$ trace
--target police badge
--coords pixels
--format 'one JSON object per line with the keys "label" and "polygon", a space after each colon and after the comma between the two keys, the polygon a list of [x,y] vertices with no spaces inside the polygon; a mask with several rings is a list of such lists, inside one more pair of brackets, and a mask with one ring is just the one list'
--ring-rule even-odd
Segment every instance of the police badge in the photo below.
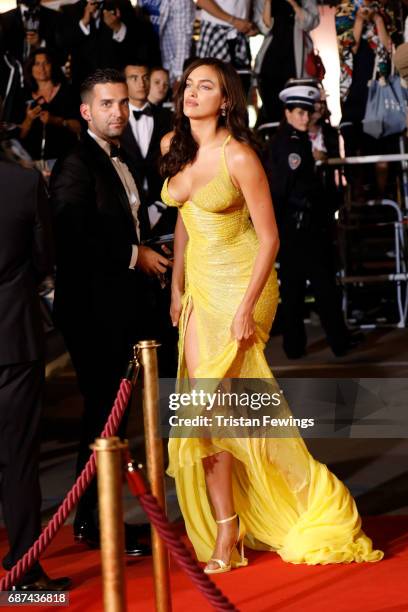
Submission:
{"label": "police badge", "polygon": [[300,165],[302,161],[302,159],[300,155],[296,153],[292,153],[288,156],[288,160],[289,166],[292,170],[296,170]]}

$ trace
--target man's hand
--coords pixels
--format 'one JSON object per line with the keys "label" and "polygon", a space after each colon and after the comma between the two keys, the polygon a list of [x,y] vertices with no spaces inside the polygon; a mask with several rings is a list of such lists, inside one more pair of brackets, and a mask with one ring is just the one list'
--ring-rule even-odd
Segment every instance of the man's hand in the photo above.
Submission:
{"label": "man's hand", "polygon": [[321,150],[315,149],[314,149],[312,153],[315,160],[315,161],[319,161],[323,162],[327,160],[328,157],[326,152]]}
{"label": "man's hand", "polygon": [[246,34],[250,32],[253,27],[253,26],[252,22],[247,20],[235,17],[231,20],[231,25],[235,28],[240,32],[244,34]]}
{"label": "man's hand", "polygon": [[116,9],[114,13],[110,11],[106,10],[103,11],[103,19],[106,25],[110,28],[115,32],[118,32],[121,27],[122,23],[120,17],[120,13],[119,9]]}
{"label": "man's hand", "polygon": [[50,112],[45,110],[42,110],[40,113],[40,119],[43,124],[46,125],[49,123],[50,123]]}
{"label": "man's hand", "polygon": [[358,18],[363,20],[364,21],[368,21],[372,20],[374,13],[369,7],[365,6],[360,6],[356,14],[356,19]]}
{"label": "man's hand", "polygon": [[98,4],[95,2],[87,2],[84,11],[83,15],[82,20],[81,20],[84,26],[88,26],[90,23],[91,19],[94,14],[98,9]]}
{"label": "man's hand", "polygon": [[27,31],[26,36],[26,40],[27,42],[30,46],[30,48],[38,48],[40,45],[40,40],[39,33],[37,32],[31,31]]}
{"label": "man's hand", "polygon": [[39,117],[42,111],[40,105],[37,105],[33,108],[28,107],[26,113],[26,118],[27,122],[31,125],[33,121]]}
{"label": "man's hand", "polygon": [[155,251],[149,247],[143,246],[138,246],[138,254],[136,267],[143,271],[145,273],[152,276],[158,276],[165,273],[169,267],[172,267],[172,262],[168,259]]}

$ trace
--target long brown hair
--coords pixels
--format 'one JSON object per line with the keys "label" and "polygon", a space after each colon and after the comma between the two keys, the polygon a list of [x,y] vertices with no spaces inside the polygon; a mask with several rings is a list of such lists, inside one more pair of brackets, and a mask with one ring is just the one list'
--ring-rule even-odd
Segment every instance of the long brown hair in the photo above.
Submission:
{"label": "long brown hair", "polygon": [[198,144],[193,137],[190,126],[190,121],[184,114],[183,110],[184,92],[187,80],[192,71],[201,66],[210,66],[215,69],[221,86],[222,93],[226,100],[226,116],[219,115],[218,125],[225,127],[236,140],[251,145],[256,151],[260,148],[248,125],[248,117],[245,97],[239,76],[235,70],[230,64],[214,58],[201,58],[192,62],[183,73],[175,98],[174,134],[171,140],[169,151],[160,159],[160,172],[163,177],[173,177],[189,163],[193,162],[197,154]]}

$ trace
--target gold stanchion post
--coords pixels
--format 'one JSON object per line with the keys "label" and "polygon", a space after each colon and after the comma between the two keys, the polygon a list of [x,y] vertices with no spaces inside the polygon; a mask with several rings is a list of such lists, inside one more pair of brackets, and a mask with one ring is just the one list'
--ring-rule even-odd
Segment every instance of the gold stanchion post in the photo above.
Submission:
{"label": "gold stanchion post", "polygon": [[[152,493],[157,499],[161,507],[165,510],[166,504],[164,478],[163,444],[159,434],[159,398],[157,348],[159,344],[152,340],[146,340],[140,342],[137,346],[139,350],[141,361],[144,371],[144,394],[143,404],[147,470]],[[156,612],[171,612],[170,582],[169,571],[169,558],[165,545],[160,538],[156,530],[152,526],[152,545],[156,607]]]}
{"label": "gold stanchion post", "polygon": [[124,529],[122,495],[122,479],[123,451],[127,448],[127,444],[121,442],[117,436],[109,438],[98,438],[92,446],[96,453],[100,533],[104,607],[105,612],[126,612],[124,573],[125,568],[124,559]]}

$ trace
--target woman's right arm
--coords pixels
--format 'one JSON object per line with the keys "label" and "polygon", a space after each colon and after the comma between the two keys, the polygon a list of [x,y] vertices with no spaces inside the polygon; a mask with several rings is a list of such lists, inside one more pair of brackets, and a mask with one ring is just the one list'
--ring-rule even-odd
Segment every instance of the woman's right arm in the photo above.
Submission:
{"label": "woman's right arm", "polygon": [[171,303],[170,314],[173,326],[177,326],[181,312],[181,301],[184,291],[184,258],[186,245],[188,241],[188,235],[179,210],[175,229],[174,242],[174,258],[172,274],[171,297]]}
{"label": "woman's right arm", "polygon": [[23,139],[26,137],[30,130],[35,119],[39,118],[41,111],[41,107],[38,105],[31,109],[28,105],[26,112],[26,116],[20,126],[20,138]]}
{"label": "woman's right arm", "polygon": [[357,53],[360,43],[363,29],[364,25],[365,17],[364,9],[360,7],[357,12],[353,26],[353,35],[355,43],[353,47],[352,46],[352,51],[354,54]]}
{"label": "woman's right arm", "polygon": [[[172,274],[171,297],[170,315],[174,328],[178,325],[181,312],[181,302],[184,291],[184,258],[185,250],[188,239],[188,235],[181,216],[180,211],[178,213],[174,236],[174,254]],[[162,157],[169,151],[174,133],[173,131],[166,134],[161,140],[160,146]]]}

